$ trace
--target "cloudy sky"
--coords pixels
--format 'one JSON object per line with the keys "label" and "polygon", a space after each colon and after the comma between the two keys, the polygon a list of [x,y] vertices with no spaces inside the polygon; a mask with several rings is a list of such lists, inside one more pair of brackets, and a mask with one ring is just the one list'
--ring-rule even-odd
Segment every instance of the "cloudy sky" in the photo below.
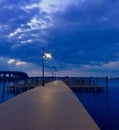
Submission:
{"label": "cloudy sky", "polygon": [[7,70],[22,71],[26,72],[30,76],[42,76],[42,49],[44,48],[46,52],[52,53],[52,59],[45,59],[45,75],[51,75],[51,72],[56,66],[57,70],[57,76],[104,76],[119,77],[119,7],[119,0],[0,0],[0,70]]}

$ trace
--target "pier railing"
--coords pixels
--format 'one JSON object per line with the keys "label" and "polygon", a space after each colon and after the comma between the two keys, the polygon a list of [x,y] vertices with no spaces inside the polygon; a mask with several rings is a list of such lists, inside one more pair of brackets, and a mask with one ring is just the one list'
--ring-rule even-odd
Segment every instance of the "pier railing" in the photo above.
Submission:
{"label": "pier railing", "polygon": [[89,91],[102,92],[104,92],[105,88],[107,91],[108,87],[108,77],[87,77],[83,78],[70,78],[64,79],[64,81],[69,87],[71,89],[74,91],[87,91],[85,92]]}
{"label": "pier railing", "polygon": [[[18,93],[29,90],[30,89],[34,88],[38,86],[42,86],[42,78],[32,77],[31,78],[23,79],[19,79],[11,80],[7,79],[5,80],[1,80],[2,85],[5,92],[7,90],[9,92]],[[52,81],[52,78],[45,78],[45,84]]]}

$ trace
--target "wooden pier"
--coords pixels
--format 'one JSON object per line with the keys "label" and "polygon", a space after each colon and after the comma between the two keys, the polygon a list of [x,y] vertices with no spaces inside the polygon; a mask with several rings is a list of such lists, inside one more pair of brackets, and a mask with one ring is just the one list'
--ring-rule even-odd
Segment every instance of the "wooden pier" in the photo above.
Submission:
{"label": "wooden pier", "polygon": [[29,88],[30,87],[26,84],[18,84],[16,85],[11,85],[7,86],[7,91],[10,92],[14,92],[12,93],[17,92],[23,91],[21,92],[28,90]]}
{"label": "wooden pier", "polygon": [[100,78],[93,78],[95,77],[92,78],[88,77],[90,78],[86,77],[88,78],[72,78],[64,80],[64,82],[68,85],[70,89],[76,92],[104,92],[105,90],[108,91],[108,77],[102,78],[105,83],[103,86],[99,84],[100,80]]}
{"label": "wooden pier", "polygon": [[11,85],[9,81],[9,83],[6,87],[8,92],[15,93],[17,93],[25,91],[36,87],[40,85],[42,83],[40,82],[36,82],[35,78],[30,78],[23,81],[24,80],[18,80],[14,82],[10,82],[12,83]]}
{"label": "wooden pier", "polygon": [[54,81],[56,82],[51,82],[45,85],[44,87],[40,86],[33,89],[25,92],[11,99],[4,103],[0,104],[0,130],[99,130],[99,128],[95,122],[88,113],[74,94],[68,87],[68,86],[61,81]]}

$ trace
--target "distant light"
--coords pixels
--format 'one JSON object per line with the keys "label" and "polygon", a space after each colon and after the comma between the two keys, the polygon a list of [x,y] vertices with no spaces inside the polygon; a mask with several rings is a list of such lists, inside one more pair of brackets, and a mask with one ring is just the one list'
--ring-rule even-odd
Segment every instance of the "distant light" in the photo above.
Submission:
{"label": "distant light", "polygon": [[45,53],[44,56],[49,59],[52,59],[52,55],[49,53]]}
{"label": "distant light", "polygon": [[16,62],[17,67],[18,66],[21,65],[25,65],[27,63],[25,62],[20,61]]}
{"label": "distant light", "polygon": [[10,59],[8,62],[8,64],[11,64],[15,62],[15,59]]}

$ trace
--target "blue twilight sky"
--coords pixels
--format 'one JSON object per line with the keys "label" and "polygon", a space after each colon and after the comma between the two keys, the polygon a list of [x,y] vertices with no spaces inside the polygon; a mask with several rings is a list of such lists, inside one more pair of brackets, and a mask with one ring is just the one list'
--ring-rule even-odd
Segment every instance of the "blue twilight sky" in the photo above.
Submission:
{"label": "blue twilight sky", "polygon": [[119,76],[119,0],[0,0],[0,70],[12,70],[23,71],[29,74],[29,76],[42,76],[42,57],[41,59],[42,52],[42,48],[45,48],[45,51],[51,53],[53,58],[49,60],[45,60],[45,75],[51,75],[52,66],[57,68],[57,76],[106,76],[106,75],[114,77]]}

